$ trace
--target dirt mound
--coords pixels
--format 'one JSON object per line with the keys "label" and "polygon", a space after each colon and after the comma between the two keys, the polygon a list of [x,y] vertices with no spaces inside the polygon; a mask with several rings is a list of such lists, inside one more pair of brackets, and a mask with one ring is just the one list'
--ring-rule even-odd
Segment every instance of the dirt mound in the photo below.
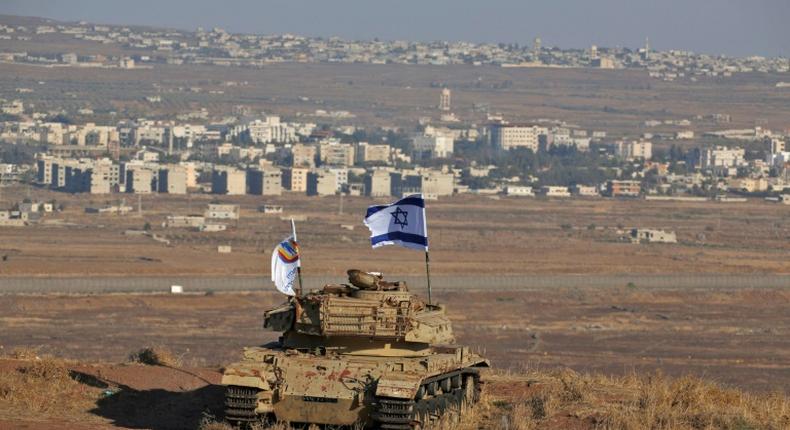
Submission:
{"label": "dirt mound", "polygon": [[27,359],[6,358],[0,359],[0,430],[24,428],[35,430],[62,428],[90,430],[124,428],[167,430],[198,428],[204,416],[221,412],[224,391],[218,384],[221,375],[217,369],[199,369],[159,366],[141,366],[137,364],[87,364],[35,356]]}

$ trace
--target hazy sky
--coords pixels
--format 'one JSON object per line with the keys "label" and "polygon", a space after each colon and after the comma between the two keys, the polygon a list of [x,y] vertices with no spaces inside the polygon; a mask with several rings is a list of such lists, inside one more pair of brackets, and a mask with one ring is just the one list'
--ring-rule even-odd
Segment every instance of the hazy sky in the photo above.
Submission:
{"label": "hazy sky", "polygon": [[192,30],[199,26],[210,28],[217,25],[229,31],[266,34],[287,32],[316,36],[338,36],[351,39],[464,40],[479,42],[531,43],[534,36],[540,36],[545,46],[579,48],[591,45],[638,47],[649,37],[652,45],[659,49],[685,49],[712,54],[790,56],[790,0],[0,0],[0,13],[47,17],[64,20],[84,20],[103,23],[166,26]]}

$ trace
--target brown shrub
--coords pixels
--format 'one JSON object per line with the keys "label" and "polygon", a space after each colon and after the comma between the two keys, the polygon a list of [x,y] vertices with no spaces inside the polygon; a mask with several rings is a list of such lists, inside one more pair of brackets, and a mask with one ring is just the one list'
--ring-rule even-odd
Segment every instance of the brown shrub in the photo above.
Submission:
{"label": "brown shrub", "polygon": [[94,400],[89,388],[73,379],[67,367],[63,361],[50,358],[32,360],[20,366],[13,371],[0,373],[0,402],[7,403],[13,406],[13,410],[21,415],[26,416],[37,414],[59,414],[82,411],[90,406]]}
{"label": "brown shrub", "polygon": [[143,364],[170,367],[178,367],[181,365],[181,361],[180,357],[176,356],[172,351],[165,347],[161,346],[154,346],[152,347],[146,347],[130,354],[129,359],[131,362]]}
{"label": "brown shrub", "polygon": [[40,358],[38,349],[29,347],[19,347],[21,348],[16,348],[11,352],[10,357],[14,359],[23,360],[35,360]]}
{"label": "brown shrub", "polygon": [[217,421],[212,417],[204,417],[201,421],[199,425],[198,430],[235,430],[233,426],[226,422]]}

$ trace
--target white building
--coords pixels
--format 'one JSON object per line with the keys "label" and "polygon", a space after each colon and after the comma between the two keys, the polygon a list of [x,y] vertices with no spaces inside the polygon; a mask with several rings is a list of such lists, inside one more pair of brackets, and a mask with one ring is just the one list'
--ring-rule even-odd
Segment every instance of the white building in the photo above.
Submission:
{"label": "white building", "polygon": [[451,111],[451,91],[447,88],[443,88],[440,96],[439,109],[442,111]]}
{"label": "white building", "polygon": [[246,194],[247,180],[247,176],[245,171],[222,166],[216,168],[212,173],[212,183],[211,189],[213,194],[240,195]]}
{"label": "white building", "polygon": [[333,166],[344,166],[348,167],[354,165],[355,157],[354,145],[345,143],[331,142],[322,142],[319,146],[319,157],[322,164]]}
{"label": "white building", "polygon": [[587,197],[596,197],[600,195],[598,188],[594,186],[578,185],[578,184],[571,187],[571,193],[578,196]]}
{"label": "white building", "polygon": [[236,132],[246,132],[251,142],[256,143],[272,143],[270,142],[286,143],[297,142],[297,137],[295,128],[286,123],[282,123],[279,116],[268,116],[263,119],[257,119],[248,123]]}
{"label": "white building", "polygon": [[428,158],[446,158],[452,156],[454,149],[454,139],[452,134],[443,130],[428,128],[425,133],[414,137],[412,143],[412,147],[413,157],[418,160]]}
{"label": "white building", "polygon": [[233,219],[238,220],[240,215],[240,206],[232,204],[209,204],[207,209],[204,214],[206,219]]}
{"label": "white building", "polygon": [[375,162],[383,164],[389,164],[391,159],[391,147],[386,144],[370,144],[366,142],[360,142],[357,146],[355,153],[357,163],[362,164],[371,162]]}
{"label": "white building", "polygon": [[516,186],[508,185],[505,189],[506,195],[511,196],[520,196],[531,197],[535,195],[533,188],[530,186]]}
{"label": "white building", "polygon": [[730,176],[736,173],[738,167],[745,165],[745,150],[742,148],[729,148],[718,146],[714,148],[708,148],[701,151],[701,155],[700,164],[703,170],[711,170],[718,175],[726,175]]}
{"label": "white building", "polygon": [[503,123],[489,125],[489,130],[491,142],[494,147],[504,150],[508,150],[520,147],[530,149],[536,153],[539,148],[541,135],[548,135],[548,128],[535,125],[519,125]]}
{"label": "white building", "polygon": [[570,197],[571,195],[568,188],[563,186],[543,186],[540,190],[540,195],[547,197],[560,197],[564,198],[566,197]]}
{"label": "white building", "polygon": [[615,143],[615,156],[628,160],[640,159],[649,160],[652,158],[652,143],[649,141],[638,141],[622,142],[623,141]]}

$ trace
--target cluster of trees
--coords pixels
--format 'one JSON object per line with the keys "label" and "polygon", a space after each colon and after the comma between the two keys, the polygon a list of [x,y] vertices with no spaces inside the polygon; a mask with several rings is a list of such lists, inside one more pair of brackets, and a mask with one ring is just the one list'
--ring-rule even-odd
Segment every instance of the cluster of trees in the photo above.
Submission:
{"label": "cluster of trees", "polygon": [[470,165],[473,160],[479,165],[494,165],[498,167],[486,178],[463,177],[465,184],[474,187],[486,187],[496,180],[518,177],[523,181],[532,177],[537,178],[538,185],[561,185],[568,186],[576,184],[597,184],[616,177],[617,162],[594,147],[589,151],[579,151],[572,147],[553,147],[546,151],[534,152],[530,149],[518,148],[505,152],[497,150],[481,142],[456,144],[456,159],[462,164]]}

